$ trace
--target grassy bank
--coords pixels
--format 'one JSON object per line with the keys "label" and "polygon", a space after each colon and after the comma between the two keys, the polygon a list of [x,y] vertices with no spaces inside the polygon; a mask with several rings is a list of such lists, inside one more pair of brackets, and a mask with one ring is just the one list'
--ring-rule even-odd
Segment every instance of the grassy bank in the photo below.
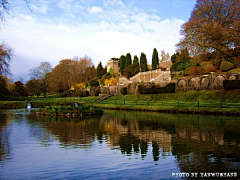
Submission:
{"label": "grassy bank", "polygon": [[137,100],[142,101],[147,101],[147,100],[155,102],[156,101],[163,101],[161,100],[168,101],[173,101],[192,102],[198,102],[196,101],[211,103],[223,101],[223,102],[236,103],[240,103],[240,90],[228,91],[220,90],[216,90],[214,91],[194,91],[182,92],[166,94],[151,94],[145,95],[147,94],[141,94],[118,96],[113,96],[108,99],[109,100],[129,100],[133,101]]}
{"label": "grassy bank", "polygon": [[22,101],[0,101],[0,109],[18,109],[26,107],[26,102]]}
{"label": "grassy bank", "polygon": [[231,115],[240,115],[240,90],[230,91],[223,91],[218,90],[214,91],[196,91],[182,92],[170,94],[137,95],[114,96],[102,102],[95,105],[98,107],[110,109],[132,110],[145,111],[170,112],[177,113],[211,114]]}
{"label": "grassy bank", "polygon": [[[74,102],[90,104],[93,104],[98,107],[112,109],[117,109],[145,111],[155,111],[180,113],[193,113],[216,114],[229,114],[240,115],[240,90],[228,91],[217,90],[215,91],[197,91],[181,92],[169,94],[151,94],[147,95],[143,94],[129,95],[123,95],[113,96],[108,99],[101,102],[94,101],[99,97],[75,97],[61,98],[57,97],[39,98],[28,98],[28,100],[34,108],[49,106],[64,105],[72,105]],[[0,101],[0,109],[9,108],[24,108],[26,104],[23,100],[25,98],[19,98],[20,101]]]}

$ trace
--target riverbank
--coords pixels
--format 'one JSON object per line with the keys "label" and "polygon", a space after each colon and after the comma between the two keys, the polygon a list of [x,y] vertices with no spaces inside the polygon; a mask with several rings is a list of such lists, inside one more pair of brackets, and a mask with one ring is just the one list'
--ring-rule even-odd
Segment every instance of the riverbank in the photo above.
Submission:
{"label": "riverbank", "polygon": [[139,111],[151,111],[158,112],[179,113],[202,114],[225,115],[231,115],[240,116],[240,90],[229,91],[219,90],[213,91],[193,91],[183,92],[168,94],[153,94],[145,95],[139,94],[133,95],[117,96],[113,96],[103,102],[99,102],[96,106],[106,109],[132,110]]}
{"label": "riverbank", "polygon": [[[42,108],[46,106],[67,105],[73,105],[73,102],[76,102],[80,104],[91,104],[97,107],[105,109],[129,110],[142,111],[168,112],[169,113],[180,113],[203,114],[226,115],[235,115],[240,116],[240,90],[229,91],[219,90],[213,91],[193,91],[183,92],[168,94],[153,94],[145,95],[141,94],[127,95],[121,95],[113,96],[101,102],[95,101],[98,97],[97,96],[85,97],[76,97],[60,98],[56,97],[52,98],[28,98],[28,100],[34,108]],[[0,101],[0,109],[5,109],[26,108],[26,102],[22,101]]]}
{"label": "riverbank", "polygon": [[134,105],[133,106],[127,105],[118,105],[100,104],[95,104],[95,106],[104,109],[111,109],[122,110],[141,111],[149,111],[156,112],[173,113],[192,114],[196,114],[215,115],[227,115],[240,116],[240,112],[239,108],[235,109],[231,109],[213,108],[199,108],[191,107],[193,108],[188,107],[187,109],[185,106],[185,108],[173,106],[155,106],[157,107],[152,106]]}

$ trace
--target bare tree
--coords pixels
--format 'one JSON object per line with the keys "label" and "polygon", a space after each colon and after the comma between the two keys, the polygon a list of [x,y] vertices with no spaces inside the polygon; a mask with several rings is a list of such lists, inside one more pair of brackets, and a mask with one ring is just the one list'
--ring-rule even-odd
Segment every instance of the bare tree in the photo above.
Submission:
{"label": "bare tree", "polygon": [[162,50],[160,55],[161,59],[160,57],[160,62],[165,62],[169,60],[170,58],[170,56],[168,52],[166,54],[165,50]]}
{"label": "bare tree", "polygon": [[[9,15],[13,14],[13,6],[14,0],[0,0],[0,21],[2,22],[6,20],[6,15]],[[30,10],[31,11],[32,11],[30,7],[29,8],[29,4],[28,0],[23,0],[26,4],[26,5]]]}
{"label": "bare tree", "polygon": [[51,72],[52,68],[50,63],[48,62],[42,62],[39,67],[38,67],[31,69],[30,70],[29,76],[30,74],[31,79],[36,80],[38,80],[39,84],[40,91],[43,93],[44,93],[44,97],[46,97],[46,94],[48,90],[49,86],[49,73]]}
{"label": "bare tree", "polygon": [[0,47],[0,75],[4,75],[6,76],[11,74],[9,67],[10,67],[9,63],[11,60],[13,54],[13,50],[8,46],[5,44],[1,44]]}
{"label": "bare tree", "polygon": [[73,85],[84,82],[87,82],[93,78],[92,68],[93,62],[92,64],[92,59],[86,56],[82,58],[80,58],[76,56],[72,59],[64,59],[60,61],[58,65],[54,67],[52,71],[49,75],[50,81],[50,86],[52,91],[55,92],[63,92],[69,89]]}

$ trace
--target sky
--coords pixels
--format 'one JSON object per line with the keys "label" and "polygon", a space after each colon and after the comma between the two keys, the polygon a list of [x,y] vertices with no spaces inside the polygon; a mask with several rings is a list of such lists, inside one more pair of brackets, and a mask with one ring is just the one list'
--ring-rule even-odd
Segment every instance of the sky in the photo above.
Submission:
{"label": "sky", "polygon": [[108,60],[115,56],[117,58],[130,52],[133,58],[135,54],[140,58],[141,51],[147,55],[147,61],[151,64],[153,48],[157,48],[158,52],[164,50],[171,55],[176,51],[176,45],[181,38],[180,31],[181,25],[189,20],[192,11],[197,0],[29,0],[28,5],[22,0],[9,0],[15,3],[12,3],[12,10],[4,23],[0,25],[0,43],[4,43],[11,47],[14,51],[14,55],[10,64],[10,68],[14,82],[20,80],[29,81],[29,70],[39,66],[41,62],[47,61],[51,63],[52,67],[56,66],[62,59],[87,56],[91,58],[96,68],[100,60],[105,67]]}

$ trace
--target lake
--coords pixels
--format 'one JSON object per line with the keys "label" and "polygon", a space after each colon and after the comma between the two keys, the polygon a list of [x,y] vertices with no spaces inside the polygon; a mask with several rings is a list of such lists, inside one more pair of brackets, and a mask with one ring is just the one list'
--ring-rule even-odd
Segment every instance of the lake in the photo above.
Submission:
{"label": "lake", "polygon": [[215,177],[223,179],[227,178],[232,179],[240,177],[240,117],[189,115],[146,112],[105,110],[103,115],[99,117],[77,118],[68,118],[44,117],[35,115],[34,110],[19,109],[17,110],[0,110],[0,179],[100,179],[199,179],[207,179]]}

